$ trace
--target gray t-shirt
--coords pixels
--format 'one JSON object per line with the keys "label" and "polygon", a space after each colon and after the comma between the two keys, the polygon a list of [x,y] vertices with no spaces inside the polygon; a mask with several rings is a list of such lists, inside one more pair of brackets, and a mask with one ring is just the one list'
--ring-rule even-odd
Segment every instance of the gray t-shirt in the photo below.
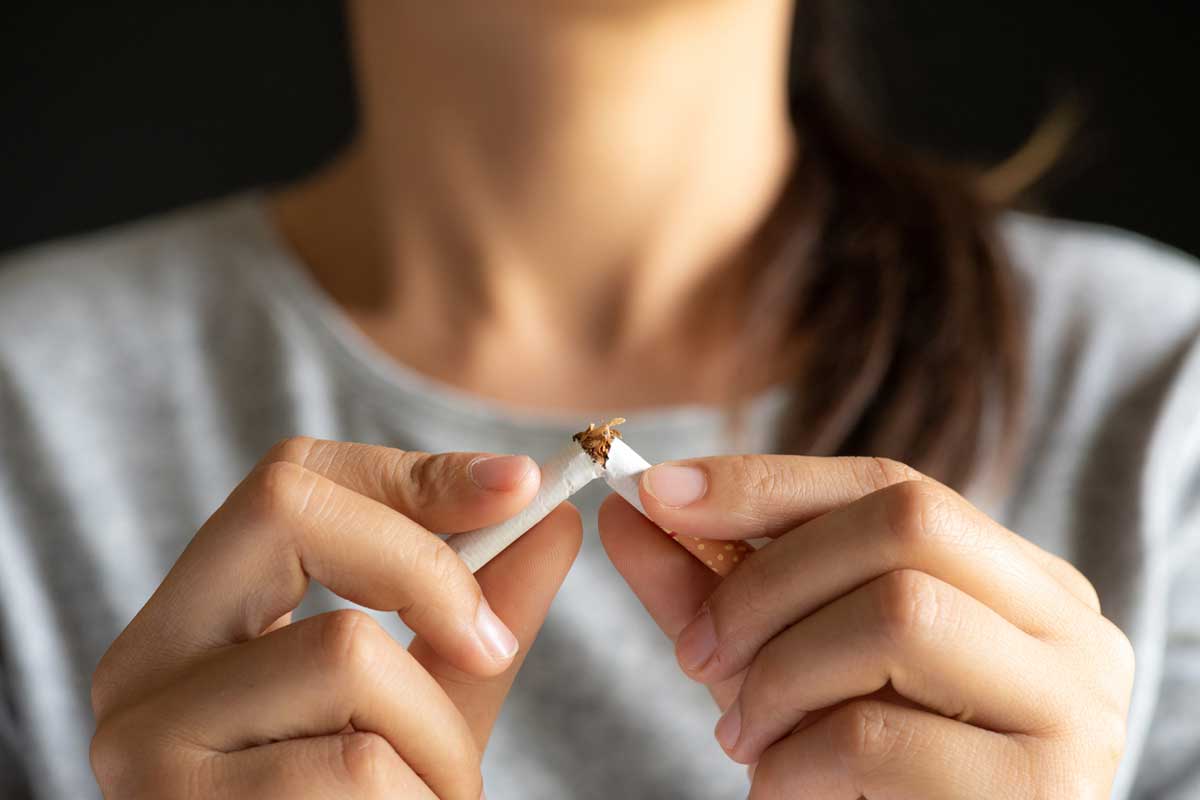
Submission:
{"label": "gray t-shirt", "polygon": [[[90,675],[100,655],[155,588],[192,535],[261,454],[282,436],[301,434],[435,451],[479,450],[549,456],[584,421],[570,416],[515,411],[439,385],[390,361],[358,334],[282,245],[266,219],[261,195],[253,193],[134,225],[24,251],[0,268],[0,797],[85,798],[98,796],[88,763]],[[1001,498],[974,498],[1004,524],[1077,564],[1097,586],[1106,612],[1137,647],[1138,673],[1126,755],[1115,798],[1200,798],[1200,345],[1200,268],[1177,253],[1120,232],[1013,215],[1003,227],[1032,299],[1029,445],[1011,490]],[[746,772],[723,756],[711,734],[717,713],[705,691],[678,673],[671,647],[608,562],[594,533],[594,509],[603,492],[594,486],[578,499],[587,528],[586,543],[504,708],[484,764],[491,798],[733,798],[746,796]],[[718,410],[691,406],[630,413],[625,436],[652,461],[727,450]],[[766,395],[752,413],[753,449],[770,449],[771,425],[784,397]],[[302,609],[311,613],[339,603],[317,588]],[[376,615],[400,639],[409,637],[394,615]]]}

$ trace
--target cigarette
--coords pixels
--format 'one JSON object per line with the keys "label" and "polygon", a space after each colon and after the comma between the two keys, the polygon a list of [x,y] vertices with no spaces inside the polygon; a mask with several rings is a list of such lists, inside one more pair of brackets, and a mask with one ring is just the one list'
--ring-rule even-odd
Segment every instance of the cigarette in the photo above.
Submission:
{"label": "cigarette", "polygon": [[[648,518],[640,498],[639,487],[641,476],[651,465],[624,441],[615,426],[626,422],[621,417],[600,426],[593,424],[573,437],[571,444],[541,467],[542,481],[538,493],[528,506],[516,516],[496,525],[449,537],[447,542],[474,573],[540,522],[556,507],[596,479],[602,477],[610,488]],[[746,542],[703,539],[664,531],[677,543],[717,574],[725,577],[736,568],[753,549]]]}
{"label": "cigarette", "polygon": [[549,515],[555,508],[601,475],[603,467],[577,443],[573,442],[541,466],[541,484],[533,500],[518,514],[502,523],[449,537],[447,543],[474,573]]}

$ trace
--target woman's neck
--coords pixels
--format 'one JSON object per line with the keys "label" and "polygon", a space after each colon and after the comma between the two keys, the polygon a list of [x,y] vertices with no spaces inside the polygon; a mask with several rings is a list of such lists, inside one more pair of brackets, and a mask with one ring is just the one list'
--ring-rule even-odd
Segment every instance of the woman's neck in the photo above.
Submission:
{"label": "woman's neck", "polygon": [[[533,382],[555,406],[584,404],[551,389],[576,362],[621,368],[638,395],[594,402],[673,402],[656,383],[627,374],[643,362],[658,375],[668,365],[693,363],[715,328],[714,307],[697,307],[715,292],[774,201],[792,161],[794,145],[786,107],[786,68],[789,0],[515,0],[503,3],[358,0],[351,8],[362,109],[360,134],[346,154],[314,179],[281,194],[277,207],[281,225],[326,287],[382,346],[407,363],[474,390],[516,402]],[[528,373],[514,380],[513,353]]]}

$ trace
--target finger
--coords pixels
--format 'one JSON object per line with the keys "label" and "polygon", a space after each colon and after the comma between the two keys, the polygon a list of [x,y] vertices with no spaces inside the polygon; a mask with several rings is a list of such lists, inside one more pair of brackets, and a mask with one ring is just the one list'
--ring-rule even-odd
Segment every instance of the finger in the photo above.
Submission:
{"label": "finger", "polygon": [[1100,600],[1096,589],[1080,570],[1066,560],[1039,547],[1021,536],[1015,535],[1015,542],[1024,552],[1026,556],[1035,562],[1050,575],[1067,591],[1086,607],[1098,615],[1101,611]]}
{"label": "finger", "polygon": [[764,754],[754,772],[750,800],[793,798],[800,800],[857,800],[863,797],[896,800],[955,800],[966,797],[984,797],[1002,800],[1035,796],[1029,783],[1028,757],[1014,739],[923,711],[874,700],[862,700],[845,705],[809,727],[772,746]]}
{"label": "finger", "polygon": [[396,753],[386,740],[373,733],[355,732],[349,734],[317,737],[279,742],[222,755],[213,760],[207,796],[261,800],[344,800],[381,800],[392,797],[412,798],[416,800],[439,800],[433,791]]}
{"label": "finger", "polygon": [[[598,515],[601,540],[612,562],[663,632],[673,641],[692,619],[722,579],[698,561],[618,495],[612,494],[602,503]],[[734,699],[741,684],[741,675],[719,682],[708,687],[719,707],[724,710]]]}
{"label": "finger", "polygon": [[517,657],[503,673],[485,679],[467,674],[441,655],[423,635],[410,645],[410,653],[438,682],[466,720],[481,751],[485,748],[496,718],[521,665],[545,619],[551,604],[578,553],[582,538],[582,527],[578,511],[569,504],[563,504],[475,575],[495,612],[513,632],[520,644]]}
{"label": "finger", "polygon": [[677,656],[686,672],[704,683],[725,678],[748,666],[755,653],[773,636],[822,606],[887,573],[905,569],[921,571],[954,586],[989,607],[1018,628],[1040,638],[1072,637],[1086,608],[1029,558],[995,523],[940,485],[929,482],[911,482],[895,485],[813,521],[751,555],[744,565],[719,585],[700,614],[677,638]]}
{"label": "finger", "polygon": [[[940,487],[939,483],[900,463],[880,458],[821,458],[797,456],[747,455],[708,458],[657,465],[644,473],[640,490],[648,516],[664,528],[685,535],[717,539],[741,539],[782,536],[800,525],[871,494],[902,483],[923,482]],[[1007,530],[1005,537],[1089,608],[1100,610],[1094,587],[1075,567]]]}
{"label": "finger", "polygon": [[477,453],[432,454],[361,444],[319,440],[306,437],[299,437],[281,441],[261,460],[260,466],[276,462],[294,463],[392,508],[428,530],[440,533],[459,533],[499,522],[515,515],[531,501],[539,488],[540,474],[537,464],[527,456],[499,456]]}
{"label": "finger", "polygon": [[882,459],[864,458],[823,458],[796,456],[743,455],[712,457],[657,465],[644,472],[640,488],[642,501],[650,518],[666,529],[703,538],[738,539],[780,536],[801,524],[898,482],[924,479],[918,472],[898,463]]}
{"label": "finger", "polygon": [[1045,730],[1065,717],[1058,693],[1041,691],[1027,679],[1030,674],[1053,674],[1059,666],[1050,646],[1020,631],[987,607],[945,583],[915,570],[890,573],[808,616],[767,643],[752,662],[738,698],[717,726],[717,739],[735,760],[748,764],[757,761],[766,749],[793,730],[805,714],[879,691],[890,684],[903,697],[944,716],[992,730],[1027,733]]}
{"label": "finger", "polygon": [[675,544],[667,534],[616,494],[607,497],[597,513],[600,538],[610,559],[665,634],[673,640],[694,617],[704,602],[720,583],[722,579]]}
{"label": "finger", "polygon": [[274,741],[335,734],[347,728],[379,735],[440,797],[477,800],[481,787],[479,776],[480,752],[463,717],[435,680],[369,616],[359,611],[337,611],[309,618],[268,635],[209,656],[149,702],[132,711],[139,719],[124,718],[117,724],[137,727],[145,716],[154,716],[154,725],[168,725],[178,736],[210,751],[227,752],[260,746]]}
{"label": "finger", "polygon": [[398,611],[407,624],[463,670],[478,674],[496,674],[509,666],[516,642],[483,601],[477,582],[468,569],[441,539],[389,508],[305,468],[286,462],[274,462],[255,469],[197,534],[149,602],[113,646],[117,656],[129,662],[113,674],[160,673],[211,649],[251,639],[301,602],[310,577],[344,598],[374,609]]}

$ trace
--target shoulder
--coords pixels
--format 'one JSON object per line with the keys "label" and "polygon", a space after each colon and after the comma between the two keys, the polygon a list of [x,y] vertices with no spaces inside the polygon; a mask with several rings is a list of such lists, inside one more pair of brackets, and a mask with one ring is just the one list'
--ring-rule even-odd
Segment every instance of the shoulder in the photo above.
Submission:
{"label": "shoulder", "polygon": [[58,449],[69,453],[86,446],[93,452],[112,452],[125,437],[179,429],[206,403],[222,410],[232,399],[212,396],[220,390],[235,395],[251,385],[262,393],[273,352],[274,316],[265,311],[269,296],[258,265],[267,262],[269,236],[259,201],[254,195],[243,195],[92,233],[31,247],[0,259],[0,428],[11,432],[0,460],[0,482],[26,454]]}
{"label": "shoulder", "polygon": [[1200,336],[1200,262],[1179,251],[1134,234],[1101,226],[1051,220],[1025,215],[1009,215],[1001,230],[1026,298],[1032,383],[1043,390],[1071,388],[1076,399],[1097,402],[1156,384],[1164,391],[1183,371],[1183,365]]}
{"label": "shoulder", "polygon": [[1132,233],[1105,226],[1049,219],[1023,214],[1010,214],[1002,221],[1001,232],[1016,270],[1026,288],[1031,325],[1042,338],[1034,344],[1048,346],[1047,336],[1070,330],[1077,345],[1081,337],[1091,340],[1094,345],[1107,344],[1122,350],[1151,350],[1174,347],[1195,336],[1200,326],[1200,261],[1170,247]]}
{"label": "shoulder", "polygon": [[[1029,388],[1030,469],[1048,484],[1064,487],[1082,479],[1091,505],[1101,508],[1121,497],[1138,511],[1152,538],[1179,539],[1178,520],[1196,503],[1188,497],[1200,475],[1200,351],[1200,262],[1181,252],[1132,233],[1106,227],[1013,214],[1002,222],[1002,234],[1026,294],[1029,322]],[[1127,512],[1112,508],[1114,519]]]}
{"label": "shoulder", "polygon": [[[239,261],[239,245],[256,232],[258,207],[255,196],[246,194],[207,203],[89,233],[35,245],[0,256],[0,322],[10,333],[15,325],[37,321],[35,329],[66,325],[80,319],[96,322],[122,309],[125,302],[152,301],[172,302],[190,295],[197,287],[223,279]],[[125,317],[111,321],[129,324],[131,320]]]}
{"label": "shoulder", "polygon": [[37,245],[0,257],[0,365],[12,369],[35,364],[41,369],[66,367],[72,362],[100,364],[106,354],[131,362],[181,333],[180,329],[214,303],[238,281],[239,263],[246,260],[239,249],[253,231],[257,206],[251,195],[242,195],[83,235]]}
{"label": "shoulder", "polygon": [[1152,384],[1166,388],[1190,376],[1190,355],[1200,339],[1200,261],[1168,246],[1128,232],[1103,226],[1054,220],[1013,213],[1003,220],[1001,231],[1026,297],[1030,339],[1030,358],[1034,381],[1047,385],[1073,381],[1078,392],[1098,397]]}

